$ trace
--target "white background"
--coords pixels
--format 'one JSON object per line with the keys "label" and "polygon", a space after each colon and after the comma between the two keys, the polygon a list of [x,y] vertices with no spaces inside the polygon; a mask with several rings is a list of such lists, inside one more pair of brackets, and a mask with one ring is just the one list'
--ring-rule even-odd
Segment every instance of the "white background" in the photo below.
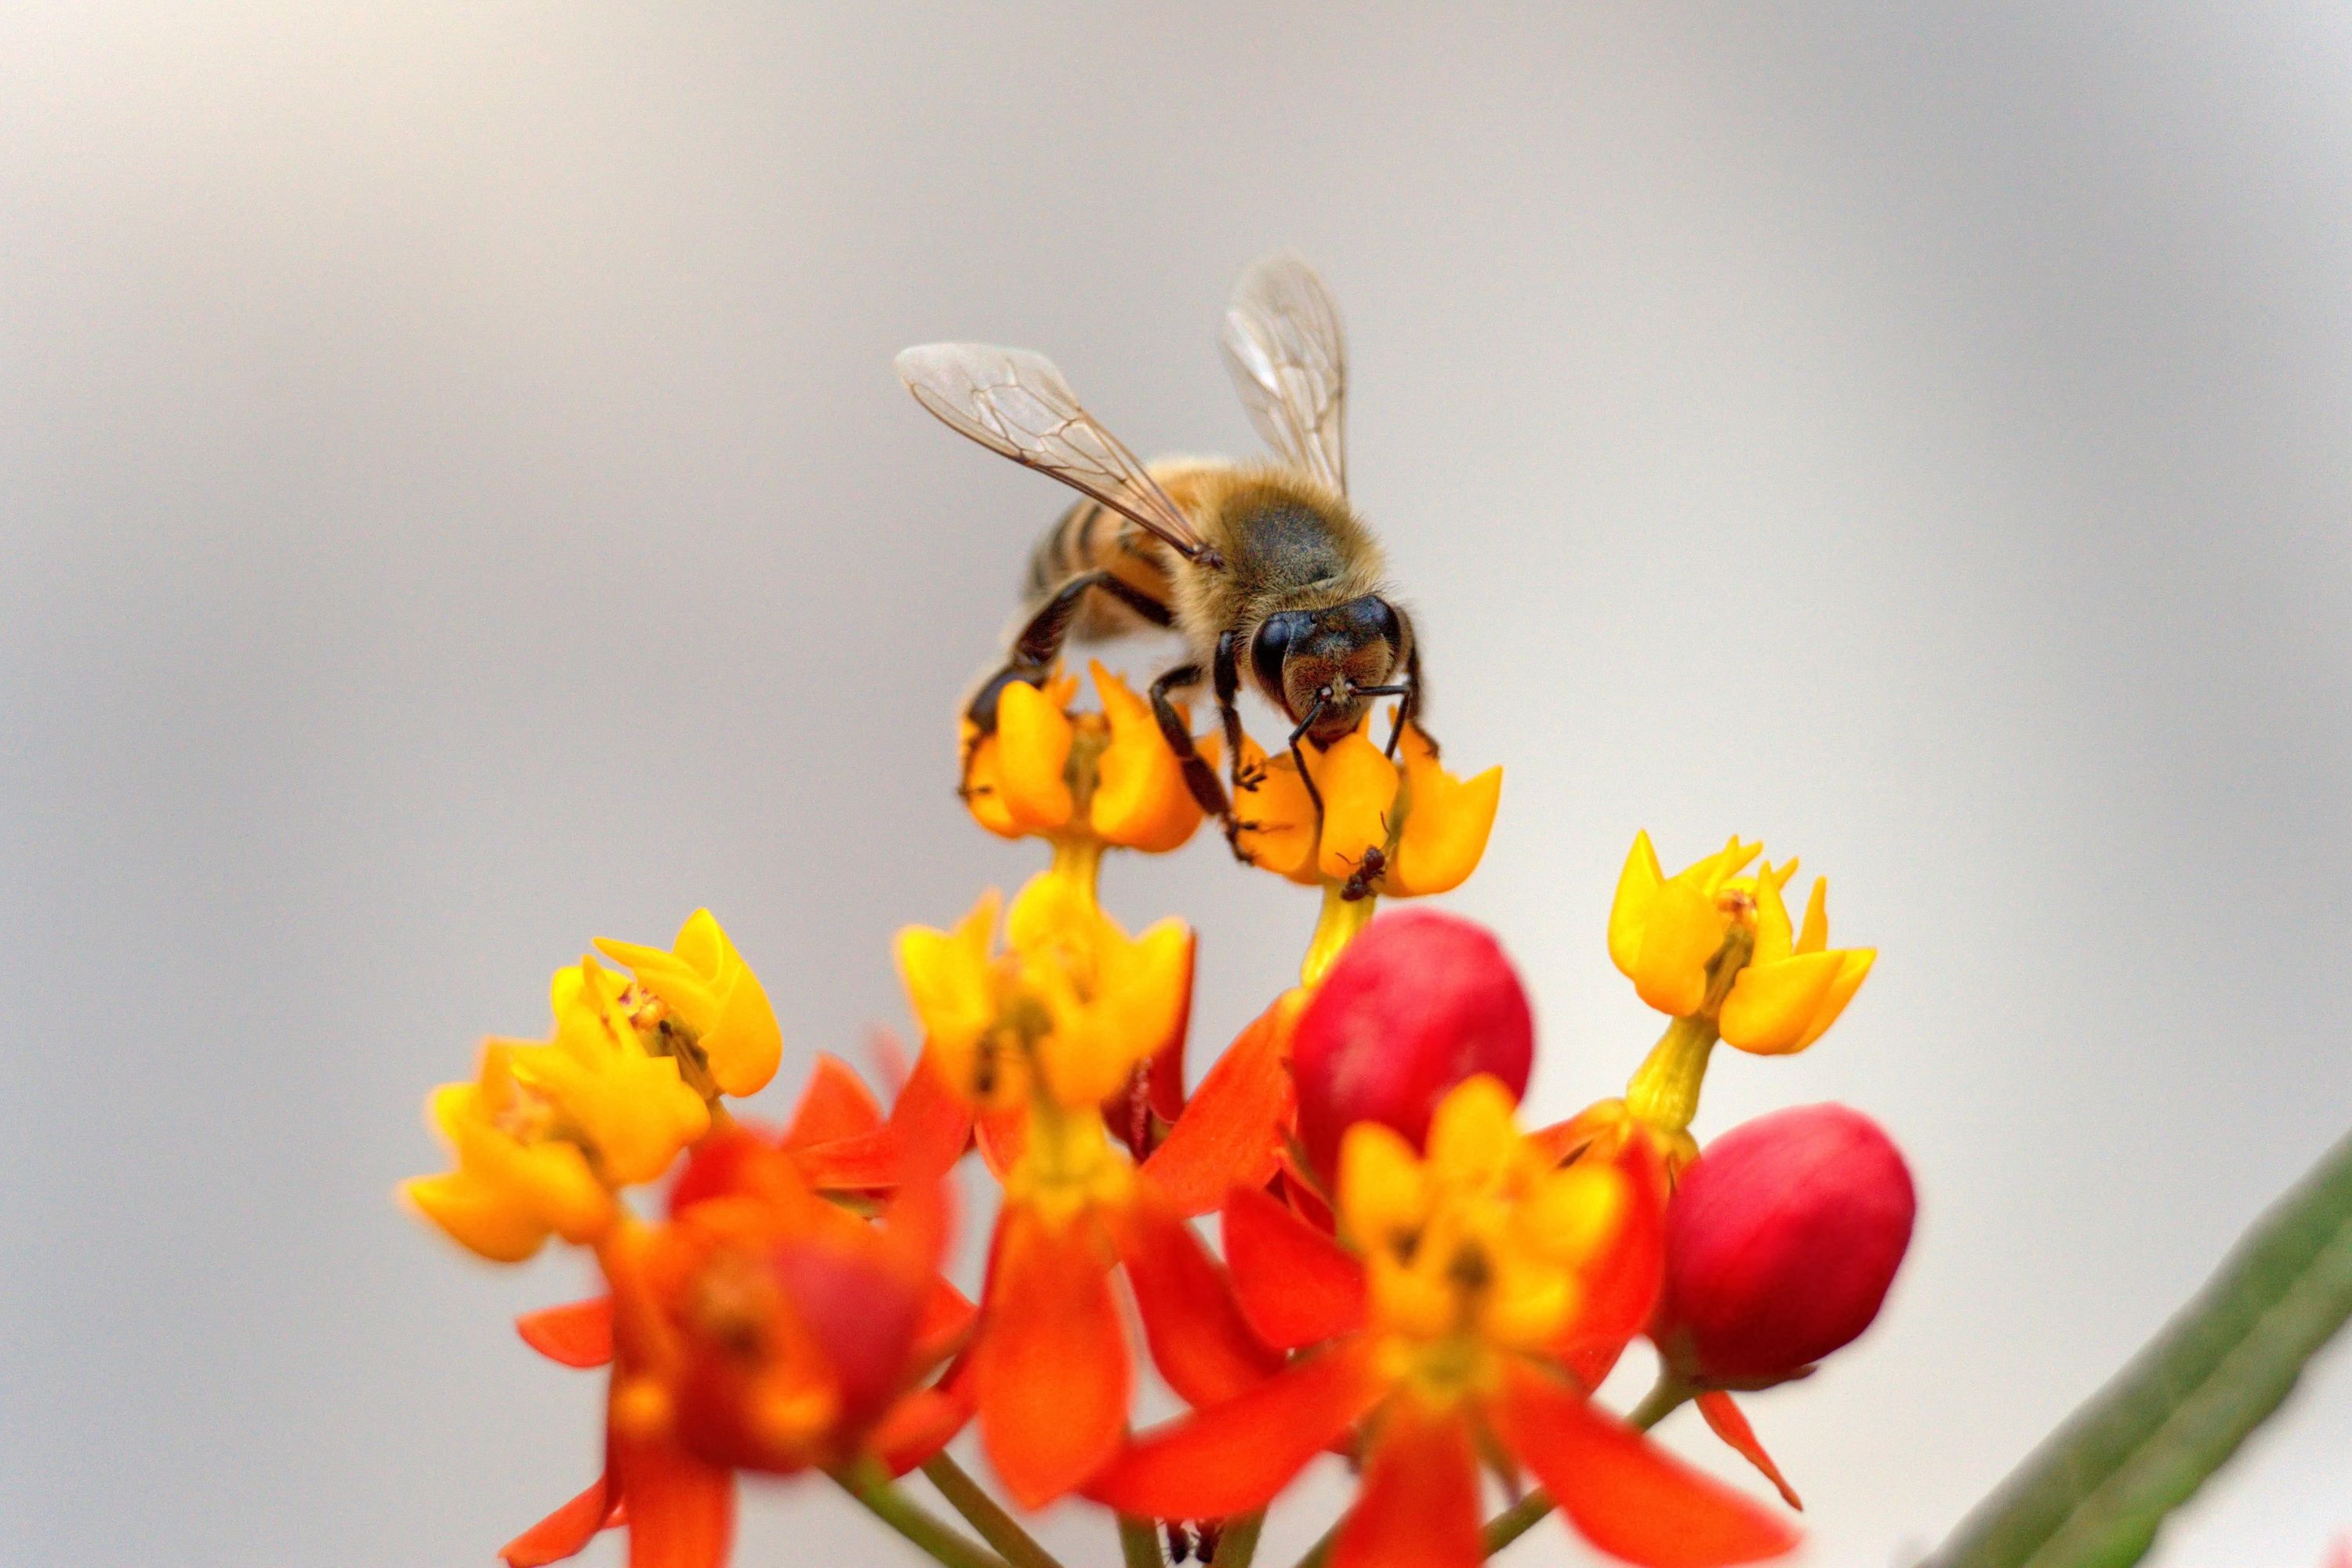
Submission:
{"label": "white background", "polygon": [[[903,343],[961,335],[1038,346],[1140,448],[1245,447],[1212,335],[1232,275],[1265,249],[1298,246],[1339,289],[1356,348],[1350,473],[1428,634],[1437,729],[1461,763],[1508,770],[1488,863],[1451,905],[1496,924],[1526,968],[1545,1031],[1535,1102],[1561,1115],[1620,1083],[1654,1031],[1601,941],[1612,877],[1637,826],[1678,865],[1738,829],[1833,877],[1835,935],[1883,950],[1848,1018],[1802,1059],[1720,1063],[1699,1130],[1832,1096],[1880,1116],[1913,1156],[1925,1202],[1914,1258],[1872,1337],[1752,1415],[1810,1501],[1811,1562],[1878,1567],[1920,1552],[2200,1280],[2241,1227],[2352,1121],[2347,954],[2352,29],[2335,7],[2117,5],[2007,18],[1923,7],[1337,9],[141,5],[19,0],[0,12],[0,1562],[36,1564],[476,1564],[594,1468],[595,1384],[528,1356],[505,1320],[584,1284],[573,1259],[503,1273],[463,1260],[394,1210],[392,1184],[439,1162],[417,1108],[486,1033],[541,1027],[545,975],[596,933],[662,940],[698,902],[719,910],[780,1002],[795,1070],[901,1015],[887,940],[1032,865],[964,820],[950,793],[951,706],[1003,626],[1023,551],[1063,498],[922,418],[887,369]],[[2160,1548],[2164,1563],[2306,1568],[2352,1520],[2352,1363],[2340,1349]],[[1202,843],[1172,860],[1115,864],[1108,896],[1132,920],[1183,911],[1203,931],[1202,1056],[1292,973],[1313,900]],[[812,1485],[760,1494],[744,1563],[889,1561],[894,1544]],[[1276,1520],[1265,1560],[1287,1563],[1338,1490]],[[1108,1529],[1073,1514],[1053,1539],[1108,1561]],[[1521,1557],[1570,1556],[1549,1526]]]}

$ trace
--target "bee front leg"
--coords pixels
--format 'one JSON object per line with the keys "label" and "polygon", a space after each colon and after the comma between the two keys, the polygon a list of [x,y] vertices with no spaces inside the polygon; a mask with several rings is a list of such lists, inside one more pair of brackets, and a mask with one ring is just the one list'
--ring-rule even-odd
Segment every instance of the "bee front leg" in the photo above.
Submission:
{"label": "bee front leg", "polygon": [[1245,765],[1243,755],[1243,733],[1237,701],[1239,685],[1238,664],[1239,634],[1230,629],[1219,636],[1213,666],[1213,688],[1219,710],[1232,786],[1236,795],[1256,789],[1265,778],[1263,766]]}
{"label": "bee front leg", "polygon": [[[1404,729],[1410,724],[1419,729],[1420,712],[1423,702],[1419,647],[1415,643],[1407,655],[1396,718],[1386,748],[1386,753],[1392,761]],[[1424,728],[1419,730],[1433,756],[1438,752],[1437,744]]]}

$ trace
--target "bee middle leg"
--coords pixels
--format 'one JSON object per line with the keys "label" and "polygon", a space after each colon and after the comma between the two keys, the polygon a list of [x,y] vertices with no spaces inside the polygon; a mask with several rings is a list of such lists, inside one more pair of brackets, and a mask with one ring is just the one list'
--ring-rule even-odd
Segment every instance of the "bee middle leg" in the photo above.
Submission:
{"label": "bee middle leg", "polygon": [[1238,660],[1241,635],[1230,630],[1220,635],[1215,649],[1212,674],[1213,693],[1219,710],[1232,787],[1235,795],[1254,790],[1264,781],[1263,766],[1244,764],[1242,747],[1243,732],[1237,704],[1239,686]]}
{"label": "bee middle leg", "polygon": [[1149,689],[1150,706],[1164,740],[1178,760],[1188,789],[1202,811],[1232,822],[1232,802],[1215,773],[1195,746],[1184,717],[1174,708],[1172,691],[1199,684],[1202,672],[1197,663],[1187,663],[1168,670],[1152,682]]}

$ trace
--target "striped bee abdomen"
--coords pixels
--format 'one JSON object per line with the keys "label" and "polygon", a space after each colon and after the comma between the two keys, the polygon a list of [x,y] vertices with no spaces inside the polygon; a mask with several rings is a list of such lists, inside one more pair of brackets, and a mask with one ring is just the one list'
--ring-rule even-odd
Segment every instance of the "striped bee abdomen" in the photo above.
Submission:
{"label": "striped bee abdomen", "polygon": [[[1024,604],[1034,607],[1072,577],[1096,570],[1108,571],[1151,599],[1166,605],[1171,592],[1166,546],[1142,528],[1101,503],[1087,498],[1070,508],[1047,530],[1031,553],[1024,584]],[[1101,640],[1141,629],[1146,624],[1136,612],[1103,591],[1089,593],[1070,631],[1073,637],[1087,641]]]}

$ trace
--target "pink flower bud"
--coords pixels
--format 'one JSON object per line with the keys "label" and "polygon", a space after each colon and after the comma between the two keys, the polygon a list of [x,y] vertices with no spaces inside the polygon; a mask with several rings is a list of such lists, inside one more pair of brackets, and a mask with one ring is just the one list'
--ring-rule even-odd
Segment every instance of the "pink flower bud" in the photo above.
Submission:
{"label": "pink flower bud", "polygon": [[1782,1110],[1745,1123],[1717,1139],[1682,1178],[1669,1208],[1664,1288],[1652,1334],[1669,1362],[1686,1377],[1711,1386],[1758,1387],[1791,1378],[1858,1336],[1875,1318],[1908,1245],[1916,1209],[1913,1182],[1900,1152],[1874,1121],[1843,1105],[1823,1104]]}
{"label": "pink flower bud", "polygon": [[1482,1072],[1500,1079],[1515,1100],[1524,1091],[1532,1062],[1533,1027],[1528,999],[1514,969],[1494,937],[1475,924],[1442,912],[1412,910],[1378,918],[1340,954],[1299,1016],[1292,1047],[1300,1136],[1309,1158],[1328,1180],[1336,1172],[1341,1135],[1353,1123],[1369,1120],[1390,1126],[1418,1146],[1423,1141],[1434,1106],[1453,1086]]}

